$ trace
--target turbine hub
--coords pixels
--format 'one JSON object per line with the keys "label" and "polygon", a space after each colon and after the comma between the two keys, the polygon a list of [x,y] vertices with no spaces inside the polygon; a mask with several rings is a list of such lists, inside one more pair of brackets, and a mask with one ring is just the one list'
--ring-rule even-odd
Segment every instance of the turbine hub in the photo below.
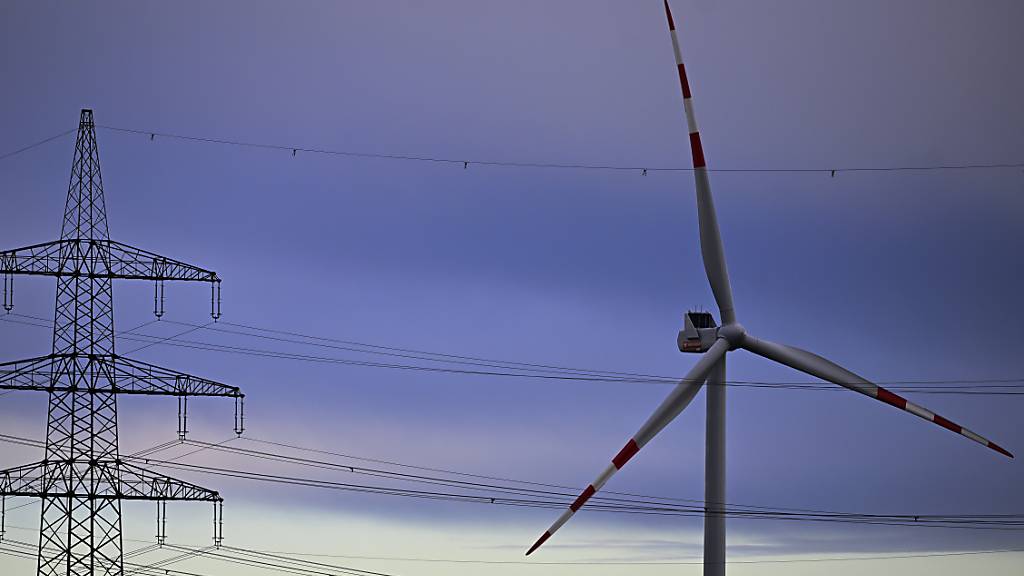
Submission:
{"label": "turbine hub", "polygon": [[719,328],[717,334],[718,338],[725,339],[730,345],[730,350],[734,350],[740,347],[744,341],[746,334],[744,327],[738,323],[730,323]]}

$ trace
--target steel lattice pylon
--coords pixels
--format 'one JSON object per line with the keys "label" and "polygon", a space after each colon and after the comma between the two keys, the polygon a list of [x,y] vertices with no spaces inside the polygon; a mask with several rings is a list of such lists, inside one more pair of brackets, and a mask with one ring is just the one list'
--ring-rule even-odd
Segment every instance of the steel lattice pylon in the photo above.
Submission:
{"label": "steel lattice pylon", "polygon": [[[0,471],[0,496],[34,496],[42,499],[38,565],[39,576],[122,575],[121,500],[158,500],[158,515],[167,499],[214,502],[214,542],[220,544],[218,513],[222,499],[218,493],[146,470],[119,457],[116,394],[170,395],[179,397],[179,408],[188,396],[224,396],[236,399],[235,432],[242,434],[241,391],[237,388],[118,356],[115,352],[112,287],[113,279],[147,279],[156,282],[158,316],[162,314],[163,282],[169,280],[210,282],[212,315],[219,318],[219,279],[216,273],[110,240],[92,110],[82,110],[60,240],[0,253],[0,272],[4,277],[4,306],[9,312],[13,304],[13,274],[55,276],[57,281],[52,353],[48,356],[0,364],[0,389],[48,391],[49,397],[46,448],[43,462]],[[179,410],[179,434],[185,434],[184,414]]]}

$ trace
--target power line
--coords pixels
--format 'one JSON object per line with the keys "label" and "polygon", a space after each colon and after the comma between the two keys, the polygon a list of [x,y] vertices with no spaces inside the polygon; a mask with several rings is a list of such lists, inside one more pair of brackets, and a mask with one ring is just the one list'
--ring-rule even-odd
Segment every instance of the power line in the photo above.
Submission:
{"label": "power line", "polygon": [[[501,494],[481,495],[433,491],[348,483],[193,464],[129,456],[129,459],[139,460],[154,466],[280,484],[445,501],[456,501],[522,507],[561,508],[573,493],[476,484],[475,489],[497,489]],[[871,514],[802,510],[790,511],[732,504],[725,514],[732,517],[784,520],[823,521],[900,526],[914,526],[944,528],[989,529],[1016,530],[1018,526],[1024,526],[1024,514],[983,515],[915,515]],[[661,503],[656,500],[672,500],[658,497],[635,495],[640,499],[597,497],[590,509],[596,511],[677,516],[690,516],[703,514],[703,507],[690,507]],[[430,483],[445,482],[441,479],[407,474],[397,474],[334,463],[313,462],[314,465],[327,465],[333,468],[373,475]],[[0,434],[0,439],[22,443],[42,443],[35,440]],[[187,441],[204,447],[225,450],[224,446]],[[461,482],[447,482],[449,486],[466,487],[473,483]],[[556,501],[541,499],[537,496],[560,498]],[[523,498],[512,498],[508,496],[526,496]],[[262,455],[273,458],[281,455]],[[238,448],[225,449],[240,452]]]}
{"label": "power line", "polygon": [[[704,562],[700,560],[654,561],[538,561],[459,559],[388,556],[350,555],[267,550],[227,546],[222,547],[229,552],[236,551],[251,555],[258,555],[296,566],[306,564],[316,567],[343,571],[351,568],[303,560],[302,557],[326,558],[396,562],[484,565],[547,566],[663,566],[700,565]],[[852,562],[939,558],[1021,553],[1023,548],[980,550],[842,557],[841,556],[779,559],[731,560],[727,564],[787,564],[837,562]],[[211,547],[199,548],[192,546],[166,544],[167,548],[185,551],[179,556],[145,565],[126,563],[135,567],[134,571],[163,571],[163,566],[193,557],[211,557],[230,562],[235,561],[225,554],[210,555]],[[168,573],[192,576],[205,576],[195,573],[168,569]],[[0,548],[1,553],[21,552]],[[34,558],[34,554],[26,551],[23,557]],[[24,548],[32,545],[14,540]],[[267,562],[263,567],[273,569],[273,563]],[[364,571],[359,574],[375,574],[372,572]]]}
{"label": "power line", "polygon": [[[126,573],[131,574],[143,573],[164,576],[173,574],[177,576],[209,576],[204,574],[165,568],[167,564],[196,556],[196,552],[187,555],[183,554],[181,558],[161,561],[148,565],[144,565],[130,562],[122,563],[130,568]],[[36,559],[36,554],[29,550],[36,550],[35,545],[17,540],[5,539],[2,543],[15,548],[6,548],[0,547],[0,553],[23,558]],[[109,562],[101,562],[101,565],[109,565]],[[47,547],[47,551],[51,552],[55,550]]]}
{"label": "power line", "polygon": [[[184,552],[179,560],[196,556],[215,559],[249,567],[258,568],[281,574],[291,574],[301,576],[334,576],[338,574],[344,574],[354,576],[396,576],[383,572],[377,572],[345,567],[333,567],[331,572],[325,572],[299,566],[295,566],[299,561],[289,563],[255,560],[243,557],[231,556],[207,548],[203,549],[196,549],[166,544],[167,548],[176,549]],[[211,576],[203,573],[166,568],[167,562],[158,562],[149,565],[145,565],[129,562],[124,562],[125,566],[131,568],[133,572],[143,572],[151,574],[182,576]],[[5,540],[5,544],[15,545],[13,549],[0,547],[0,552],[13,556],[29,558],[34,558],[33,554],[26,549],[33,548],[31,544],[14,540]]]}
{"label": "power line", "polygon": [[[191,546],[190,551],[176,556],[155,561],[145,565],[138,565],[132,570],[126,571],[128,575],[138,573],[142,571],[156,571],[166,566],[180,562],[185,560],[202,556],[206,552],[215,546]],[[125,559],[148,554],[162,548],[162,544],[131,538],[123,538],[123,540],[140,543],[145,545],[125,553]],[[6,525],[10,529],[38,533],[38,529],[15,525]],[[163,570],[158,571],[163,575]],[[28,543],[20,543],[24,546]]]}
{"label": "power line", "polygon": [[[294,336],[311,340],[344,344],[374,349],[382,351],[370,352],[355,348],[338,347],[312,343],[299,340],[275,338],[262,335],[234,331],[211,327],[210,322],[204,326],[207,330],[286,342],[408,358],[417,358],[437,362],[444,362],[521,370],[537,368],[542,372],[557,373],[571,373],[583,375],[607,375],[619,377],[629,377],[631,382],[654,381],[676,384],[680,378],[631,372],[597,370],[577,368],[554,365],[490,359],[481,357],[434,352],[374,344],[349,340],[344,340],[228,322],[222,322],[221,324],[240,327],[256,331]],[[886,385],[946,385],[965,384],[975,387],[983,384],[986,388],[997,387],[1001,384],[1024,383],[1024,378],[1006,378],[996,379],[985,379],[955,380],[890,380],[877,382]],[[728,384],[752,384],[761,385],[822,386],[818,383],[806,382],[775,382],[740,380],[729,380]],[[198,326],[194,324],[177,322],[187,326]],[[389,354],[389,352],[398,352],[403,354]],[[1016,388],[1021,386],[1005,386]]]}
{"label": "power line", "polygon": [[[476,357],[445,354],[343,341],[368,347],[444,357],[465,358],[473,361],[448,360],[413,356],[399,353],[342,348],[351,351],[406,358],[416,358],[428,361],[497,368],[494,370],[476,370],[382,362],[313,355],[180,339],[181,335],[203,328],[217,332],[226,330],[209,328],[210,324],[200,325],[166,320],[167,323],[175,323],[194,327],[179,334],[163,337],[141,334],[120,337],[121,339],[148,343],[143,348],[158,344],[181,348],[266,358],[376,368],[482,376],[528,378],[552,380],[643,384],[676,385],[680,380],[674,377],[645,375],[627,372],[596,371],[547,365],[484,359]],[[874,380],[878,384],[890,386],[894,391],[933,394],[1002,396],[1024,395],[1024,378],[985,378],[965,380],[948,379],[930,380]],[[808,390],[839,392],[844,390],[826,383],[747,380],[730,380],[725,383],[730,387]],[[329,344],[312,343],[233,331],[225,331],[229,333],[298,344],[332,348]],[[43,324],[21,321],[0,316],[0,320],[43,328],[50,327]],[[516,366],[542,366],[539,371]],[[39,317],[17,314],[10,315],[35,319]],[[331,340],[322,337],[305,336],[312,339]]]}
{"label": "power line", "polygon": [[[184,576],[207,576],[206,574],[176,569],[166,568],[169,564],[193,557],[201,557],[249,567],[257,568],[283,574],[291,574],[299,576],[335,576],[339,574],[354,576],[397,576],[390,573],[368,570],[345,566],[331,565],[307,560],[290,558],[270,553],[227,546],[198,548],[188,547],[165,543],[163,547],[181,552],[180,556],[159,561],[146,565],[124,561],[124,565],[132,569],[129,573],[143,572],[153,574]],[[34,545],[17,540],[7,539],[2,542],[11,548],[0,546],[0,552],[13,556],[28,558],[35,558],[34,554],[28,550],[35,550]],[[101,565],[113,563],[101,561]],[[46,552],[53,550],[47,547]]]}
{"label": "power line", "polygon": [[[453,485],[509,490],[507,487],[475,482],[453,482],[447,479],[410,474],[396,474],[392,472],[356,467],[350,465],[295,457],[264,451],[257,451],[236,447],[229,448],[189,439],[186,443],[256,458],[280,461],[290,461],[297,464],[319,468],[346,470],[359,473],[386,474],[403,479],[426,480],[432,483],[443,482]],[[435,468],[423,468],[400,463],[381,460],[373,460],[330,452],[308,449],[299,447],[300,450],[312,451],[354,459],[388,464],[399,467],[424,470],[464,477],[468,477],[550,488],[576,490],[574,487],[519,480],[501,477],[485,476]],[[703,507],[703,501],[699,500],[674,498],[608,491],[603,493],[633,497],[629,499],[595,496],[593,501],[601,501],[636,503],[687,502],[696,503]],[[848,517],[883,517],[890,518],[895,516],[806,509],[778,508],[731,503],[725,504],[735,509],[756,509],[773,511],[798,512]],[[982,518],[982,515],[898,515],[902,518],[924,519],[943,518]],[[566,493],[529,489],[525,492],[570,497],[576,492]],[[1006,518],[1024,518],[1024,515],[984,515],[985,519]],[[247,437],[249,441],[271,445],[288,446],[284,444]]]}
{"label": "power line", "polygon": [[[440,468],[419,466],[387,460],[368,458],[300,446],[251,437],[244,438],[251,442],[287,448],[302,451],[388,465],[404,468],[487,480],[509,482],[527,485],[568,490],[574,490],[578,487],[485,475],[475,474]],[[703,504],[702,500],[655,496],[648,496],[640,494],[607,490],[603,493],[625,496],[632,496],[660,500]],[[742,505],[749,508],[762,508],[758,506]]]}
{"label": "power line", "polygon": [[[347,157],[420,162],[460,166],[465,169],[471,165],[494,167],[616,171],[637,172],[645,176],[648,172],[693,172],[693,167],[647,167],[640,165],[582,164],[575,163],[521,162],[453,158],[400,154],[375,153],[304,147],[291,145],[259,143],[208,137],[178,134],[138,129],[98,125],[96,127],[112,131],[147,136],[152,140],[157,137],[203,143],[285,151],[295,156],[298,152]],[[1024,163],[977,163],[973,164],[956,164],[874,167],[800,168],[707,168],[708,172],[739,173],[803,173],[834,174],[849,172],[881,172],[1024,168]]]}
{"label": "power line", "polygon": [[[471,165],[493,167],[586,170],[637,172],[645,176],[648,172],[693,172],[693,167],[675,167],[657,166],[566,163],[542,162],[522,162],[434,157],[417,155],[359,152],[277,144],[259,143],[101,125],[96,125],[97,128],[118,132],[147,136],[152,140],[158,137],[192,142],[286,151],[295,156],[298,152],[347,157],[420,162],[453,165],[467,168]],[[938,164],[893,166],[873,166],[821,168],[708,168],[708,172],[737,173],[798,173],[831,174],[861,172],[896,172],[1024,168],[1024,163],[1003,163]],[[72,128],[37,142],[1,155],[0,160],[17,155],[77,131]]]}
{"label": "power line", "polygon": [[[259,459],[297,464],[315,468],[352,473],[387,479],[437,485],[485,493],[484,495],[403,489],[392,486],[362,485],[299,477],[174,462],[198,451],[194,450],[169,460],[127,456],[154,466],[228,476],[236,478],[310,487],[408,497],[526,507],[558,507],[571,499],[574,493],[476,482],[470,482],[369,468],[225,446],[225,441],[215,444],[191,440],[181,442],[167,442],[137,453],[151,454],[174,445],[186,444]],[[778,508],[731,503],[726,503],[728,516],[779,520],[838,521],[867,524],[902,525],[962,528],[1012,527],[1024,526],[1024,514],[963,514],[955,515],[915,514],[877,514],[842,512],[801,508]],[[595,511],[693,516],[703,512],[703,501],[620,492],[607,492],[624,498],[600,496],[594,498]],[[425,468],[389,461],[363,458],[296,446],[296,449],[391,465],[405,468],[547,488],[573,491],[573,487],[474,474],[434,468]],[[0,434],[0,440],[18,443],[41,444],[38,440]],[[254,438],[253,441],[270,445],[293,446]],[[680,502],[698,504],[685,507]],[[558,498],[555,502],[543,498]]]}
{"label": "power line", "polygon": [[[229,330],[212,326],[208,323],[202,326],[210,331],[290,343],[363,353],[459,364],[561,374],[569,373],[581,375],[607,375],[617,377],[628,377],[628,381],[643,382],[662,382],[676,384],[680,380],[676,377],[662,376],[641,373],[574,368],[556,365],[492,359],[475,356],[459,355],[380,345],[350,340],[345,340],[258,327],[250,325],[227,322],[219,322],[223,325],[239,327],[255,331],[287,335],[314,341],[315,342]],[[903,380],[878,382],[886,385],[899,384],[915,385],[932,384],[981,384],[1024,383],[1024,378],[1007,378],[1003,379],[942,380]],[[729,380],[729,384],[816,385],[821,384],[806,382],[771,382],[740,380]],[[199,326],[194,323],[167,321],[187,326]],[[321,342],[336,342],[346,346],[335,346]]]}
{"label": "power line", "polygon": [[[537,494],[570,497],[572,493],[558,492],[547,490],[516,488],[486,483],[456,480],[398,472],[303,458],[262,451],[263,452],[237,447],[220,447],[208,443],[186,440],[186,444],[202,446],[216,451],[245,456],[257,459],[296,464],[308,467],[336,471],[347,471],[351,473],[398,480],[441,485],[473,490],[490,490],[509,491],[520,494]],[[604,496],[595,497],[595,501],[624,502],[638,502],[634,499],[626,499]],[[662,498],[635,495],[649,504]],[[498,479],[506,482],[525,483],[507,479]],[[446,472],[453,475],[466,476],[458,473]]]}
{"label": "power line", "polygon": [[[291,476],[195,464],[173,463],[144,459],[147,464],[154,466],[268,483],[440,501],[459,502],[531,508],[562,508],[572,500],[571,494],[502,487],[495,493],[481,495],[341,482],[314,478]],[[732,518],[847,523],[875,525],[981,530],[1024,531],[1024,514],[984,515],[893,515],[838,513],[803,513],[774,510],[750,510],[733,508],[725,510],[725,515]],[[704,513],[703,507],[671,505],[641,500],[632,502],[627,499],[606,499],[591,505],[589,509],[594,511],[663,516],[698,516]]]}
{"label": "power line", "polygon": [[[356,576],[395,576],[387,573],[334,565],[302,559],[291,558],[277,554],[224,545],[223,550],[236,554],[232,557],[220,554],[216,552],[208,553],[210,557],[223,559],[227,561],[257,567],[269,567],[280,570],[285,569],[297,574],[305,574],[313,576],[329,576],[335,573],[339,572]],[[173,548],[188,549],[172,545]],[[332,572],[322,572],[326,569]]]}
{"label": "power line", "polygon": [[[672,381],[676,380],[668,377],[628,372],[615,372],[570,368],[552,365],[496,360],[477,357],[433,352],[364,343],[355,341],[334,339],[256,327],[249,325],[224,322],[225,325],[241,327],[250,330],[269,333],[287,334],[305,339],[301,340],[243,332],[216,327],[205,327],[208,331],[324,348],[408,359],[414,359],[463,365],[522,370],[527,368],[534,372],[553,373],[575,373],[581,375],[593,375],[597,374]],[[170,321],[169,322],[189,326],[196,326],[190,323]],[[341,346],[330,342],[342,344]]]}
{"label": "power line", "polygon": [[[191,328],[165,338],[155,340],[152,342],[132,349],[124,353],[125,355],[140,351],[167,341],[173,340],[206,327],[214,322],[212,321],[204,325],[195,325]],[[151,321],[141,326],[147,326],[156,321]]]}
{"label": "power line", "polygon": [[[703,560],[650,562],[640,561],[627,562],[605,561],[567,561],[563,562],[541,561],[464,560],[456,559],[391,557],[320,554],[305,554],[293,552],[279,552],[261,551],[268,554],[349,559],[436,563],[496,565],[512,565],[571,566],[575,565],[588,566],[654,566],[703,565]],[[1024,549],[998,549],[992,550],[946,552],[848,557],[831,557],[780,559],[738,560],[727,561],[727,564],[761,564],[866,561],[932,558],[980,555],[1024,552]],[[226,547],[232,549],[238,548]]]}
{"label": "power line", "polygon": [[72,128],[34,143],[1,155],[0,156],[0,161],[22,153],[62,137],[77,131],[77,128]]}
{"label": "power line", "polygon": [[[680,379],[665,377],[660,379],[616,377],[596,375],[586,376],[513,372],[494,370],[475,370],[393,363],[387,363],[285,352],[188,340],[178,340],[173,342],[167,341],[167,345],[182,348],[213,352],[218,352],[258,357],[373,368],[480,376],[525,378],[566,381],[675,385]],[[760,381],[743,381],[733,380],[726,383],[729,387],[811,390],[840,392],[844,390],[828,384]],[[1024,395],[1024,387],[1012,386],[1010,390],[940,389],[897,385],[891,388],[895,391],[934,394],[998,395],[1003,396]],[[971,385],[964,384],[964,388],[989,388],[996,385],[975,384]],[[143,338],[159,339],[153,336],[139,335]]]}
{"label": "power line", "polygon": [[[835,521],[890,525],[909,525],[904,521],[913,519],[915,525],[950,528],[986,528],[985,524],[1005,527],[1021,526],[1024,515],[921,515],[916,516],[904,515],[885,515],[826,512],[817,514],[815,518],[804,518],[797,514],[789,518],[775,518],[778,514],[774,512],[754,512],[738,510],[729,512],[729,516],[754,514],[754,517],[765,517],[774,516],[770,519],[796,519],[820,521]],[[276,459],[280,458],[296,460],[300,463],[317,467],[328,465],[337,468],[355,470],[351,466],[340,464],[314,461],[268,453],[260,453],[249,450],[235,448],[225,449],[220,445],[224,443],[213,444],[194,441],[185,441],[186,444],[198,445],[204,448],[218,449],[266,459]],[[0,439],[21,443],[36,444],[40,441],[6,435],[0,435]],[[674,511],[678,513],[682,511],[696,513],[702,509],[661,507],[661,511],[665,513]],[[628,508],[614,502],[630,502],[622,499],[611,499],[616,506],[606,506],[607,511],[624,511]],[[572,494],[533,490],[529,490],[531,494],[541,493],[567,497]],[[185,469],[198,469],[202,471],[216,471],[216,468],[184,465]],[[972,554],[976,552],[959,552],[955,553],[942,553],[937,555],[955,555]],[[257,475],[266,478],[275,477],[296,480],[292,477],[285,477],[278,475]],[[306,479],[306,482],[320,483],[320,487],[326,487],[323,481]],[[227,475],[239,477],[232,473],[239,471],[219,469],[228,473]],[[421,491],[397,490],[408,493],[425,494]],[[808,561],[827,561],[833,559],[802,559]],[[327,485],[341,486],[344,484],[327,482]],[[543,502],[535,501],[531,503],[543,507]],[[486,487],[504,489],[505,487],[487,485]],[[299,447],[300,449],[318,452],[322,451]],[[147,461],[158,466],[160,461]],[[281,444],[272,442],[255,440],[269,444]],[[877,559],[890,559],[895,557],[885,556]],[[391,488],[383,488],[393,492],[397,489]],[[906,555],[906,557],[916,557],[921,555]],[[428,493],[424,493],[435,496],[439,493]],[[641,502],[641,504],[653,504],[650,502]],[[490,503],[499,503],[492,499]],[[453,472],[451,473],[464,475],[466,474]],[[163,446],[169,443],[165,443],[157,446]],[[182,458],[180,456],[171,461]],[[648,499],[654,497],[643,496]],[[600,496],[594,500],[601,500]],[[395,465],[406,466],[399,463]],[[523,482],[514,480],[511,482]],[[528,484],[540,484],[532,482]],[[194,451],[183,456],[196,452]],[[767,562],[777,562],[773,560]],[[329,454],[335,453],[325,452]]]}

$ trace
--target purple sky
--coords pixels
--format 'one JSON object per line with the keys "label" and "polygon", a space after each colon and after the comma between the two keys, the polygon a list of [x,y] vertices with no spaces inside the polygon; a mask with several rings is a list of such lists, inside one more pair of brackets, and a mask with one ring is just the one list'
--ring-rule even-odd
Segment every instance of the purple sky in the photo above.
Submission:
{"label": "purple sky", "polygon": [[[98,131],[112,238],[217,270],[223,278],[227,321],[402,347],[601,369],[681,376],[695,361],[674,347],[685,309],[714,306],[700,262],[692,179],[689,174],[518,169],[356,159],[185,142]],[[266,2],[69,4],[7,1],[0,6],[0,154],[76,126],[79,108],[92,107],[100,125],[302,147],[501,161],[685,167],[689,153],[670,44],[659,1]],[[871,379],[896,380],[1024,377],[1020,252],[1024,242],[1024,172],[1001,170],[819,174],[715,173],[712,178],[739,317],[757,335],[812,349]],[[738,2],[677,0],[673,6],[711,168],[814,168],[1020,162],[1024,146],[1022,5],[1018,2]],[[670,389],[666,386],[489,378],[318,365],[154,346],[136,357],[244,387],[251,435],[357,455],[584,487]],[[729,392],[729,501],[749,504],[884,513],[1024,513],[1024,468],[964,439],[852,393],[737,388]],[[280,488],[179,473],[226,495],[237,545],[358,554],[515,560],[558,513]],[[731,558],[1024,548],[1020,533],[731,520]],[[57,238],[72,152],[70,136],[0,162],[0,249]],[[699,521],[581,513],[536,558],[659,560],[700,557]],[[699,499],[703,492],[703,400],[703,395],[609,485],[609,489]],[[1023,454],[1022,397],[908,395],[912,399]],[[174,437],[173,401],[129,400],[121,403],[122,449],[127,453]],[[46,398],[20,392],[0,397],[0,433],[43,437]],[[1021,555],[898,561],[905,573],[999,572]],[[46,330],[0,321],[2,360],[45,354],[51,343]],[[124,330],[151,319],[151,285],[123,283],[116,288],[117,327]],[[730,356],[730,380],[807,381],[798,373],[739,352]],[[195,437],[216,442],[231,434],[229,402],[194,402]],[[205,323],[206,288],[168,286],[168,320]],[[54,283],[49,279],[19,279],[17,313],[51,317]],[[172,535],[184,542],[207,542],[207,510],[182,503]],[[454,566],[366,562],[359,567],[409,574],[462,574]],[[151,509],[127,507],[126,537],[151,539]],[[324,353],[200,331],[188,337],[218,343]],[[0,445],[0,466],[37,460],[40,451]],[[800,573],[801,565],[736,565],[730,573]],[[35,503],[7,520],[29,528],[38,521]],[[889,569],[897,564],[849,562],[828,570]],[[575,574],[567,568],[518,566],[516,573]],[[31,563],[0,556],[0,567],[31,573]],[[647,567],[643,574],[699,572],[699,567]],[[167,336],[183,328],[165,323],[142,331]]]}

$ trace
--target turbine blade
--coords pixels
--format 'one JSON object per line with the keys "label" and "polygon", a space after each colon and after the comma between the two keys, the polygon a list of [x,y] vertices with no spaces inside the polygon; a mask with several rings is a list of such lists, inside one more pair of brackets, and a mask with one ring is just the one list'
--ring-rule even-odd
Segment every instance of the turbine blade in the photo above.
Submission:
{"label": "turbine blade", "polygon": [[585,504],[619,470],[645,445],[681,412],[692,400],[703,385],[711,369],[722,359],[729,348],[729,344],[720,338],[700,359],[612,460],[611,464],[590,484],[570,506],[533,545],[526,553],[527,557],[543,544]]}
{"label": "turbine blade", "polygon": [[700,245],[704,267],[720,313],[722,324],[730,324],[736,321],[727,266],[709,182],[699,131],[696,123],[692,99],[673,18],[667,0],[664,5],[671,36],[682,94],[689,135],[693,168],[695,180],[698,212]]}
{"label": "turbine blade", "polygon": [[763,340],[747,335],[741,345],[745,349],[756,354],[829,382],[842,386],[891,405],[966,437],[1008,457],[1013,458],[1012,454],[1000,446],[976,433],[909,401],[902,397],[857,375],[842,367],[816,354],[794,347]]}

